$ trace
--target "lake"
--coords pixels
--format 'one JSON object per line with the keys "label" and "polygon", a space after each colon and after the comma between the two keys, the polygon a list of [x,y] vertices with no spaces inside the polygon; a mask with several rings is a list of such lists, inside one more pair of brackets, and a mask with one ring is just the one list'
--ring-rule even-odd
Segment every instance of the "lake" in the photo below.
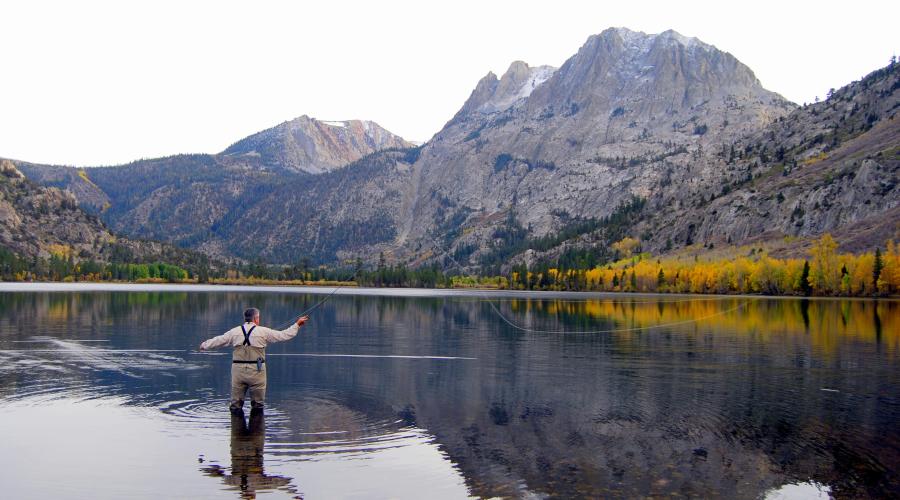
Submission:
{"label": "lake", "polygon": [[746,498],[886,497],[900,495],[900,301],[658,295],[342,289],[321,305],[295,339],[268,347],[268,394],[265,415],[236,418],[228,413],[230,350],[197,353],[198,343],[239,324],[245,307],[260,307],[263,325],[282,326],[333,289],[197,286],[0,284],[0,399],[3,403],[3,438],[0,445],[0,496],[7,498],[251,498],[263,493],[275,498],[446,498],[491,497],[538,498],[672,496]]}

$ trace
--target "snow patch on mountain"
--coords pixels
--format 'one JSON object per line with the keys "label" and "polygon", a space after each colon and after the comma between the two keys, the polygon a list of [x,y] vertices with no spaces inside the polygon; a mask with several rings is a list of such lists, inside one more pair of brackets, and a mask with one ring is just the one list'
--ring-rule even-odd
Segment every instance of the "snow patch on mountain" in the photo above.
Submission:
{"label": "snow patch on mountain", "polygon": [[549,79],[557,69],[550,66],[529,67],[526,63],[518,61],[512,64],[509,69],[499,81],[494,94],[477,109],[483,113],[491,113],[504,111],[520,103],[530,96],[534,90]]}

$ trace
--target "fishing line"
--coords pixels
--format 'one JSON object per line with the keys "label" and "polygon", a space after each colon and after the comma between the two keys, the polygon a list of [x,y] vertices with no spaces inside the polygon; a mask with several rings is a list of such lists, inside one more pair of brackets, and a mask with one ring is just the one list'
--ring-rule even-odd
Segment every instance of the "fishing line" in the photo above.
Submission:
{"label": "fishing line", "polygon": [[[614,296],[607,297],[603,296],[586,299],[567,299],[556,297],[540,297],[526,296],[519,298],[497,298],[491,299],[498,303],[507,302],[540,301],[545,302],[574,303],[609,302],[619,305],[646,304],[671,304],[693,302],[714,301],[719,299],[713,297],[703,298],[704,297],[682,299],[648,300],[635,300],[628,297]],[[467,300],[461,298],[458,302],[481,302],[480,299]],[[601,292],[612,294],[613,292]]]}
{"label": "fishing line", "polygon": [[506,317],[489,301],[488,303],[503,321],[514,328],[531,333],[554,334],[562,333],[571,334],[587,334],[604,333],[625,332],[644,331],[659,328],[668,327],[699,322],[714,317],[735,311],[746,305],[749,301],[743,302],[732,308],[698,318],[649,326],[643,327],[621,328],[602,330],[587,330],[583,331],[569,330],[541,330],[523,327],[512,322]]}
{"label": "fishing line", "polygon": [[[568,330],[542,330],[525,327],[517,324],[508,319],[495,305],[492,298],[485,294],[484,299],[495,313],[508,325],[523,332],[547,334],[592,334],[622,332],[642,331],[699,322],[714,317],[732,312],[742,308],[750,302],[749,300],[743,302],[732,308],[720,311],[716,313],[698,318],[643,327],[622,328],[599,330],[584,330],[580,331]],[[464,271],[463,266],[451,255],[446,251],[429,235],[427,235],[438,250],[445,255],[462,271]],[[687,301],[704,300],[713,300],[711,299],[687,299]],[[481,292],[476,290],[476,294]]]}
{"label": "fishing line", "polygon": [[359,354],[325,353],[281,353],[277,354],[269,354],[269,356],[302,357],[323,357],[346,358],[369,358],[376,359],[380,358],[393,359],[414,359],[437,360],[477,360],[477,358],[469,357],[447,356],[410,355],[381,355]]}

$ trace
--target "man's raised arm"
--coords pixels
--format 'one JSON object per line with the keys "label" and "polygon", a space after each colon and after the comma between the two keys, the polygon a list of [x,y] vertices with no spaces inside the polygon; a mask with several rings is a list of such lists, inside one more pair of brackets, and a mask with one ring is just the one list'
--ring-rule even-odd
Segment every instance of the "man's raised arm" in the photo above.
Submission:
{"label": "man's raised arm", "polygon": [[303,316],[297,320],[297,322],[286,329],[281,331],[266,328],[266,338],[268,342],[276,342],[289,340],[297,335],[300,327],[308,321],[308,316]]}

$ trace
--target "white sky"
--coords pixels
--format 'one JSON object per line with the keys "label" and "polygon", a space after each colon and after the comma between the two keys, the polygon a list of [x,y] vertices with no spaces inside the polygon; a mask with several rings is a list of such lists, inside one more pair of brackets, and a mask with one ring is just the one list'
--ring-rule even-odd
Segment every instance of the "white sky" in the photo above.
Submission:
{"label": "white sky", "polygon": [[540,1],[358,2],[92,1],[0,1],[0,156],[36,162],[85,166],[115,163],[179,153],[218,152],[242,137],[303,114],[322,119],[370,119],[410,140],[427,141],[458,110],[480,78],[490,70],[501,75],[513,60],[558,66],[574,54],[589,36],[616,25],[655,34],[670,28],[726,50],[753,69],[764,86],[798,103],[809,101],[887,64],[898,49],[900,2],[875,2],[711,1]]}

